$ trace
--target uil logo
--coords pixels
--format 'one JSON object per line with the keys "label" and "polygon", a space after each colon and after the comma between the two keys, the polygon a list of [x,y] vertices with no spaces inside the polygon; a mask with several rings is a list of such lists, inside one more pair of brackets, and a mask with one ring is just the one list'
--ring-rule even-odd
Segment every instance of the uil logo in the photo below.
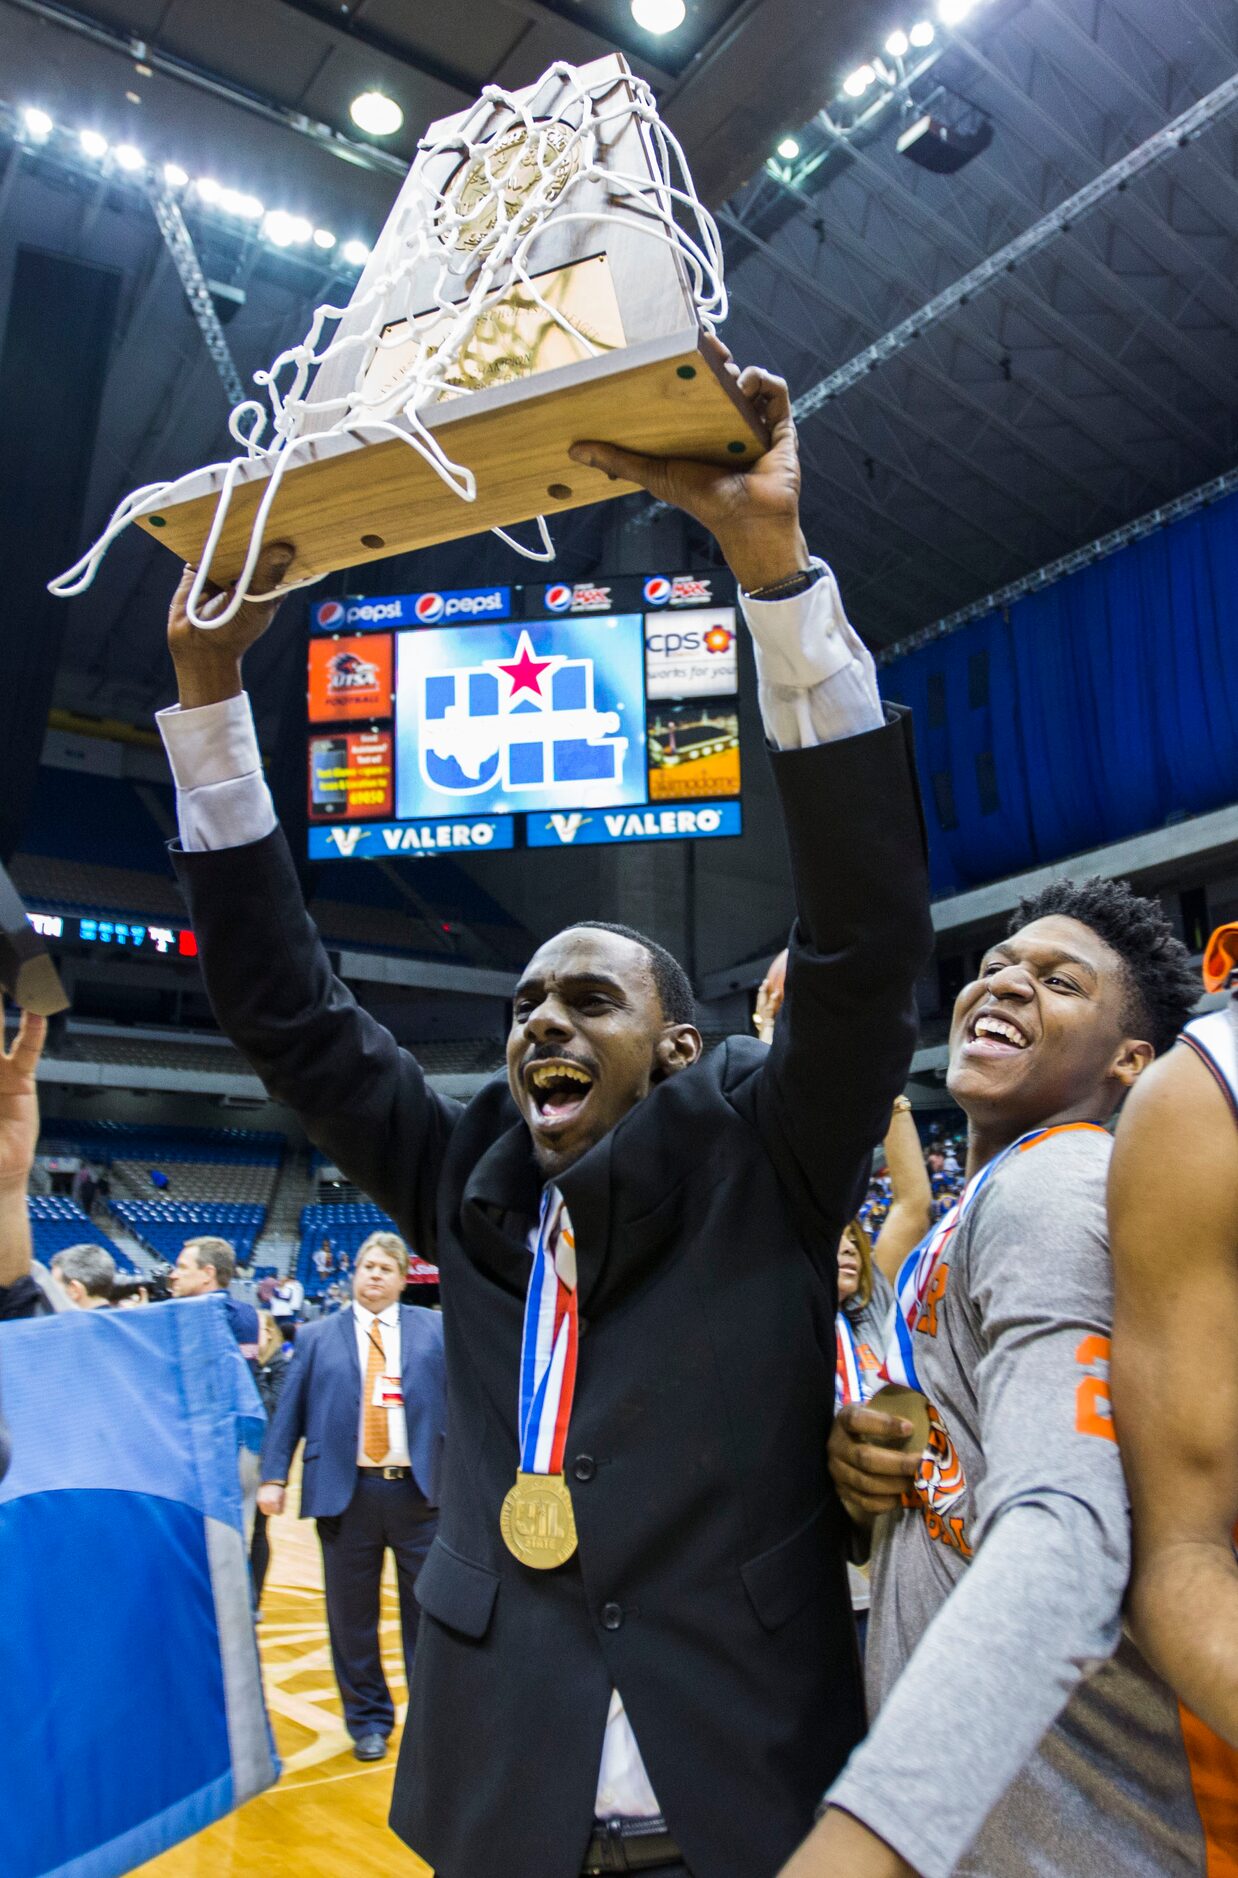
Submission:
{"label": "uil logo", "polygon": [[936,1406],[930,1403],[928,1407],[930,1427],[929,1443],[922,1456],[918,1476],[908,1493],[906,1504],[921,1511],[930,1538],[970,1560],[972,1551],[965,1534],[965,1515],[956,1510],[967,1494],[967,1483],[958,1451]]}
{"label": "uil logo", "polygon": [[537,657],[528,630],[520,632],[515,657],[424,674],[420,681],[418,757],[423,782],[446,795],[467,796],[497,785],[510,792],[534,792],[570,784],[620,784],[629,740],[620,734],[619,713],[597,710],[594,704],[594,660],[553,654]]}

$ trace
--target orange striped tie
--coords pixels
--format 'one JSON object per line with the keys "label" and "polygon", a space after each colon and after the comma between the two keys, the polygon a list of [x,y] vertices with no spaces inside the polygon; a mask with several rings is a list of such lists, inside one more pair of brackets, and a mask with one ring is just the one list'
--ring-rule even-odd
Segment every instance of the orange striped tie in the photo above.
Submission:
{"label": "orange striped tie", "polygon": [[364,1387],[363,1450],[368,1460],[381,1465],[389,1450],[388,1410],[382,1406],[375,1406],[374,1400],[380,1376],[385,1372],[386,1362],[385,1352],[377,1322],[372,1320],[369,1329],[369,1339]]}

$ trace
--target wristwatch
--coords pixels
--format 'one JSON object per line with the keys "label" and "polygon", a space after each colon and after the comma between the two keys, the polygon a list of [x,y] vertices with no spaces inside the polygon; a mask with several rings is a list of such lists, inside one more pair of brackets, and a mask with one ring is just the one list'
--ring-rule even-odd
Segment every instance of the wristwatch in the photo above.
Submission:
{"label": "wristwatch", "polygon": [[798,596],[813,586],[824,574],[824,567],[815,566],[805,570],[797,570],[794,574],[748,592],[746,597],[762,601],[781,600]]}
{"label": "wristwatch", "polygon": [[892,1113],[907,1111],[911,1110],[912,1106],[910,1099],[904,1094],[900,1094],[894,1100],[892,1107]]}

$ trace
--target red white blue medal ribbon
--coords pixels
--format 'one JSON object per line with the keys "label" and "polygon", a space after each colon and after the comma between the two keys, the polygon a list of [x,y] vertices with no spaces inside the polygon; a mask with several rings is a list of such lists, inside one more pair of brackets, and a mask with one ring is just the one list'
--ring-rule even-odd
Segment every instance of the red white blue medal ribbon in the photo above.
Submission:
{"label": "red white blue medal ribbon", "polygon": [[835,1405],[836,1411],[849,1402],[863,1402],[866,1398],[863,1372],[860,1360],[858,1344],[852,1327],[843,1310],[836,1314],[836,1346]]}
{"label": "red white blue medal ribbon", "polygon": [[879,1373],[879,1382],[903,1385],[924,1393],[916,1368],[913,1335],[936,1268],[965,1215],[983,1188],[1009,1157],[1033,1147],[1050,1136],[1081,1129],[1104,1133],[1104,1129],[1093,1123],[1070,1123],[1028,1132],[985,1165],[966,1185],[959,1199],[908,1255],[899,1273],[895,1288],[895,1300],[885,1334],[885,1358]]}
{"label": "red white blue medal ribbon", "polygon": [[518,1417],[522,1473],[561,1474],[575,1384],[578,1336],[575,1243],[569,1215],[562,1194],[551,1184],[543,1194],[525,1310],[521,1357]]}

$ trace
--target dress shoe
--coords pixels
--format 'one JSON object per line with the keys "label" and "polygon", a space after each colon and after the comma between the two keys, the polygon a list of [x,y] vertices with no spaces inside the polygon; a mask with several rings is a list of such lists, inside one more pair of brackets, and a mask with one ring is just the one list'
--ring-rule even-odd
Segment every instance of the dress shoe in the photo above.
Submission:
{"label": "dress shoe", "polygon": [[357,1739],[354,1744],[353,1752],[356,1759],[363,1762],[377,1761],[385,1757],[387,1750],[387,1739],[382,1733],[372,1732]]}

